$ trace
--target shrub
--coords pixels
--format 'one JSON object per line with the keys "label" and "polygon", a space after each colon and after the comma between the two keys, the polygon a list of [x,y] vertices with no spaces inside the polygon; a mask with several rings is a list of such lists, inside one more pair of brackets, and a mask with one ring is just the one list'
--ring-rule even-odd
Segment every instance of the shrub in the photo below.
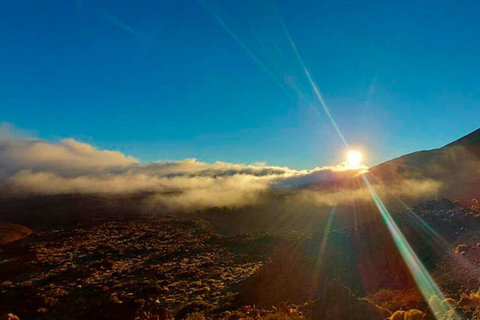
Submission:
{"label": "shrub", "polygon": [[425,313],[417,309],[412,309],[408,311],[399,310],[394,313],[389,319],[390,320],[424,320],[426,315]]}
{"label": "shrub", "polygon": [[406,312],[402,310],[399,310],[392,314],[390,318],[388,319],[391,320],[404,320],[405,318],[405,316]]}
{"label": "shrub", "polygon": [[194,313],[190,314],[187,318],[187,320],[206,320],[205,316],[203,314],[199,313]]}
{"label": "shrub", "polygon": [[[206,311],[213,309],[213,305],[210,304],[203,301],[196,301],[185,305],[176,313],[175,318],[177,320],[183,319],[187,317],[189,315],[195,313]],[[197,320],[199,319],[194,319]]]}
{"label": "shrub", "polygon": [[260,319],[267,320],[303,320],[306,318],[302,315],[298,314],[298,312],[293,312],[289,314],[282,313],[280,312],[276,312],[278,313],[269,314],[264,317],[263,317]]}
{"label": "shrub", "polygon": [[425,313],[421,311],[416,309],[413,309],[406,312],[404,318],[406,320],[424,320],[426,315]]}
{"label": "shrub", "polygon": [[462,294],[461,298],[458,304],[461,308],[465,310],[476,309],[480,306],[480,294],[472,292],[469,294]]}
{"label": "shrub", "polygon": [[461,244],[456,247],[455,252],[458,255],[462,255],[466,253],[468,249],[467,245],[463,244]]}
{"label": "shrub", "polygon": [[382,289],[374,294],[368,297],[368,300],[380,307],[382,307],[392,311],[400,310],[419,309],[423,309],[427,306],[423,297],[419,291],[415,289],[407,290],[403,291],[399,290],[386,289]]}

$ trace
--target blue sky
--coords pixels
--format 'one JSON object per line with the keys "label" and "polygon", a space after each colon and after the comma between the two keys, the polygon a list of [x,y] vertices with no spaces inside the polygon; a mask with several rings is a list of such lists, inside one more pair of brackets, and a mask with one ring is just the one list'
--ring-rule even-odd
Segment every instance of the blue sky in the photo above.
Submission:
{"label": "blue sky", "polygon": [[230,1],[145,0],[141,2],[88,0],[70,1],[0,1],[0,120],[12,123],[18,127],[35,130],[38,137],[53,141],[69,136],[102,148],[119,150],[145,161],[197,158],[206,162],[223,161],[241,163],[265,162],[269,164],[303,168],[335,164],[344,157],[344,147],[315,96],[311,87],[282,27],[283,21],[335,119],[351,146],[364,150],[369,165],[409,152],[439,147],[479,127],[480,103],[480,24],[478,17],[480,6],[476,1],[403,1],[399,2],[367,1]]}

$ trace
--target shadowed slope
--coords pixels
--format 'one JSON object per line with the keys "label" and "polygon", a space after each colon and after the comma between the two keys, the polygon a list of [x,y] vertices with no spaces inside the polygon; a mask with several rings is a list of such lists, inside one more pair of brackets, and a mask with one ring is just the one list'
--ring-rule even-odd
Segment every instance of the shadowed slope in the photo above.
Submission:
{"label": "shadowed slope", "polygon": [[421,179],[433,179],[443,184],[442,190],[438,196],[454,198],[467,198],[477,194],[480,186],[480,179],[478,178],[480,173],[480,128],[470,134],[455,141],[441,148],[425,151],[421,151],[402,156],[398,158],[380,164],[370,169],[369,175],[387,184],[395,183],[397,181],[408,178]]}
{"label": "shadowed slope", "polygon": [[30,229],[22,225],[18,224],[4,222],[0,222],[0,245],[6,244],[26,237],[30,235],[32,232]]}
{"label": "shadowed slope", "polygon": [[453,146],[476,145],[480,147],[480,128],[463,137],[451,143],[446,145],[447,146]]}

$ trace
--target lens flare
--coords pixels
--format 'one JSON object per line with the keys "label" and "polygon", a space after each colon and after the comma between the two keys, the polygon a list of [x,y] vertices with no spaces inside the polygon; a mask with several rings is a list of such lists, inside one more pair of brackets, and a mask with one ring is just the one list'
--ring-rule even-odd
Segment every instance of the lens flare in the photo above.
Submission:
{"label": "lens flare", "polygon": [[320,282],[320,280],[322,273],[322,269],[324,262],[324,258],[327,247],[329,235],[332,230],[332,226],[335,215],[336,205],[331,208],[329,216],[327,221],[325,227],[321,240],[319,248],[319,252],[317,256],[317,260],[315,265],[313,279],[313,284],[317,286]]}
{"label": "lens flare", "polygon": [[276,84],[285,89],[284,85],[266,66],[261,59],[257,57],[235,33],[227,25],[213,9],[209,6],[205,0],[199,0],[205,8],[217,21],[221,26],[240,46],[253,60]]}
{"label": "lens flare", "polygon": [[362,160],[363,162],[363,155],[358,151],[356,151],[352,150],[348,152],[347,157],[346,165],[345,165],[347,169],[359,169],[363,167]]}
{"label": "lens flare", "polygon": [[342,132],[337,124],[328,107],[317,85],[313,79],[302,58],[281,16],[279,11],[274,2],[273,2],[276,13],[279,19],[282,26],[284,32],[291,45],[300,64],[316,96],[337,133],[346,147],[348,148],[348,143]]}
{"label": "lens flare", "polygon": [[[438,320],[447,318],[456,320],[461,318],[448,303],[444,301],[444,295],[412,248],[399,228],[391,215],[377,194],[367,177],[363,173],[363,180],[385,223],[400,253],[422,294],[428,303],[435,316]],[[330,111],[323,97],[321,92],[306,66],[274,2],[273,6],[283,29],[284,33],[292,48],[314,93],[328,118],[346,148],[349,149],[349,145],[341,130]],[[205,0],[201,0],[201,2],[227,32],[266,73],[278,84],[284,89],[284,85],[245,44],[223,21],[205,2]],[[344,164],[346,169],[358,169],[367,168],[363,164],[363,158],[361,153],[357,151],[350,151]],[[324,252],[327,245],[329,231],[331,227],[335,211],[333,207],[326,225],[325,233],[320,244],[319,260],[317,262],[317,267],[321,265]]]}
{"label": "lens flare", "polygon": [[445,297],[423,264],[414,251],[401,231],[388,210],[383,203],[368,179],[364,174],[363,179],[389,231],[403,259],[419,289],[437,319],[443,319],[448,316],[452,319],[461,319],[448,302],[445,302]]}

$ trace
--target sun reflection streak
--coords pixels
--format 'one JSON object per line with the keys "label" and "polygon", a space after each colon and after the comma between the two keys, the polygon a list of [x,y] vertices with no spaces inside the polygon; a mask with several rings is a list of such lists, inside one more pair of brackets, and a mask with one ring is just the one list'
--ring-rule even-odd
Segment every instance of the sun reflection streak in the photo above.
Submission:
{"label": "sun reflection streak", "polygon": [[328,237],[330,233],[334,217],[335,216],[336,206],[333,206],[330,212],[325,228],[323,236],[321,241],[319,258],[317,262],[317,265],[321,265],[322,261],[321,261],[324,254],[326,250],[328,239]]}
{"label": "sun reflection streak", "polygon": [[[362,174],[365,183],[394,241],[414,280],[436,318],[436,319],[441,320],[447,316],[451,319],[461,319],[449,303],[444,301],[445,297],[421,261],[418,257],[393,219],[391,215],[379,197],[366,176]],[[276,11],[286,35],[317,97],[336,131],[346,147],[350,148],[345,138],[328,108],[324,100],[318,87],[311,76],[287,28],[276,7]],[[317,261],[317,267],[321,265],[323,255],[328,238],[326,233],[321,241],[320,250],[319,261]],[[333,210],[332,208],[325,232],[331,228],[331,221]]]}
{"label": "sun reflection streak", "polygon": [[[447,251],[452,252],[456,249],[445,239],[427,222],[423,219],[411,208],[403,201],[396,196],[384,185],[386,191],[399,203],[404,207],[421,227],[424,227],[420,230],[424,232],[424,236],[431,240],[439,251]],[[462,264],[463,267],[476,277],[480,277],[480,269],[465,258],[460,255],[455,255],[455,260]]]}
{"label": "sun reflection streak", "polygon": [[336,209],[336,205],[331,208],[330,213],[325,226],[321,241],[320,240],[319,252],[317,256],[317,260],[315,264],[313,280],[313,284],[318,284],[321,276],[324,255],[326,251],[328,240],[329,235],[331,230]]}
{"label": "sun reflection streak", "polygon": [[[377,194],[367,177],[362,173],[363,179],[394,241],[399,251],[418,287],[438,320],[443,319],[447,315],[452,319],[461,319],[454,311],[449,304],[443,302],[445,297],[418,257],[393,219],[391,215]],[[317,85],[313,79],[296,46],[274,2],[273,1],[274,8],[282,26],[284,32],[312,88],[314,93],[335,130],[346,148],[349,149],[348,143],[328,107]],[[200,0],[205,7],[221,25],[225,30],[266,73],[273,80],[284,89],[284,85],[265,65],[240,39],[209,6],[205,2],[205,0]],[[334,206],[330,212],[320,244],[319,253],[317,260],[315,269],[317,273],[314,278],[318,280],[332,225],[336,207]],[[355,220],[357,224],[357,217],[355,211]]]}
{"label": "sun reflection streak", "polygon": [[354,201],[353,207],[354,221],[354,228],[356,234],[358,231],[358,223],[357,206],[355,200]]}
{"label": "sun reflection streak", "polygon": [[283,29],[290,43],[291,47],[292,47],[299,62],[308,80],[312,87],[314,92],[328,117],[337,133],[340,137],[346,148],[349,149],[349,146],[345,138],[332,115],[317,85],[313,79],[302,58],[301,57],[299,52],[282,18],[278,9],[274,2],[274,7],[276,12],[278,16]]}
{"label": "sun reflection streak", "polygon": [[205,0],[199,0],[205,8],[215,19],[222,27],[240,46],[254,61],[274,82],[284,89],[286,88],[281,81],[268,69],[265,65],[246,45],[227,25],[213,9],[207,4]]}
{"label": "sun reflection streak", "polygon": [[383,189],[404,208],[408,211],[415,221],[415,222],[421,226],[421,230],[428,239],[434,242],[434,244],[438,249],[444,250],[446,246],[451,247],[451,246],[432,226],[423,219],[410,207],[403,201],[398,197],[384,184],[376,177],[373,173],[369,172],[370,176],[376,181],[374,182],[381,184]]}
{"label": "sun reflection streak", "polygon": [[[443,294],[410,245],[403,234],[400,230],[387,209],[379,197],[366,176],[362,174],[365,183],[396,245],[412,276],[418,287],[435,316],[439,320],[444,319],[446,315],[451,319],[461,319],[448,302],[444,302],[445,298]],[[349,145],[328,108],[318,88],[304,62],[283,21],[277,8],[275,7],[276,11],[286,35],[313,89],[325,112],[329,118],[334,128],[345,145],[349,150]],[[328,239],[325,233],[320,246],[320,253],[319,260],[321,264],[324,249]],[[332,209],[325,231],[327,231],[331,226]]]}
{"label": "sun reflection streak", "polygon": [[455,312],[450,304],[444,302],[445,298],[443,294],[410,245],[402,233],[389,212],[377,194],[367,177],[363,174],[363,179],[387,227],[390,232],[395,243],[413,278],[425,299],[429,305],[437,320],[443,319],[447,314],[452,319],[462,319]]}

